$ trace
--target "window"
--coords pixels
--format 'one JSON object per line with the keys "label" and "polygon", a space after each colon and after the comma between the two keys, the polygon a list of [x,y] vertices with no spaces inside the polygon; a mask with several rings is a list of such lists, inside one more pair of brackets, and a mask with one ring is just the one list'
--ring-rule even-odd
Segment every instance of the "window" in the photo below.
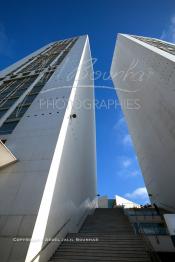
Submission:
{"label": "window", "polygon": [[134,223],[134,226],[137,233],[143,233],[147,235],[167,235],[168,233],[167,234],[167,229],[163,223]]}
{"label": "window", "polygon": [[[35,85],[31,91],[17,108],[12,113],[0,128],[0,134],[8,134],[12,132],[18,123],[32,103],[38,94],[52,75],[56,68],[49,68],[50,63],[64,50],[67,45],[72,41],[69,47],[66,51],[62,53],[56,64],[57,65],[61,63],[61,62],[67,54],[67,52],[71,49],[75,42],[76,42],[77,38],[73,40],[72,39],[65,42],[60,41],[45,49],[45,50],[35,57],[34,61],[27,65],[18,72],[23,74],[23,78],[17,76],[19,75],[14,75],[17,79],[12,79],[4,82],[0,88],[0,101],[3,102],[3,98],[7,97],[6,98],[5,103],[1,103],[0,110],[0,117],[2,117],[6,112],[19,98],[34,81],[38,75],[28,75],[30,70],[37,70],[38,73],[42,71],[44,67],[48,66],[48,72],[44,74],[41,80]],[[9,75],[13,77],[12,72]],[[22,65],[26,64],[29,60],[24,64]],[[16,71],[17,69],[13,70]]]}
{"label": "window", "polygon": [[8,109],[0,109],[0,118],[4,115],[7,110]]}
{"label": "window", "polygon": [[15,121],[11,122],[6,122],[1,126],[0,131],[0,135],[6,134],[10,134],[15,127],[17,125],[18,121]]}
{"label": "window", "polygon": [[5,85],[4,83],[4,88],[1,90],[0,95],[0,111],[1,109],[0,117],[2,117],[6,112],[19,98],[27,89],[33,82],[36,78],[38,76],[31,76],[33,77],[28,77],[24,79],[17,79],[19,80],[9,82],[9,80]]}

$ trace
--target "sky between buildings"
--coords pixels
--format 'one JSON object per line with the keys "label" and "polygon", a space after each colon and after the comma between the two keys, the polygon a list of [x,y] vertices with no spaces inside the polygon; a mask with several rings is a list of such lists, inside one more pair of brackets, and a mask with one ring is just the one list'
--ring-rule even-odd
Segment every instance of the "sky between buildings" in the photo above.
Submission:
{"label": "sky between buildings", "polygon": [[[144,183],[134,150],[131,138],[128,132],[127,126],[119,105],[116,94],[109,76],[109,72],[111,64],[117,33],[125,33],[160,38],[168,41],[175,42],[175,0],[149,0],[145,1],[135,0],[136,1],[98,0],[69,0],[63,1],[45,0],[41,1],[37,0],[23,1],[19,0],[13,1],[1,1],[0,14],[0,70],[20,59],[46,44],[53,41],[69,38],[74,36],[88,34],[90,39],[92,54],[96,61],[94,65],[96,93],[96,98],[102,107],[96,109],[97,149],[98,193],[102,195],[107,195],[111,198],[117,194],[139,203],[148,203],[148,198]],[[116,106],[111,105],[107,110],[106,105],[109,100],[116,100]]]}

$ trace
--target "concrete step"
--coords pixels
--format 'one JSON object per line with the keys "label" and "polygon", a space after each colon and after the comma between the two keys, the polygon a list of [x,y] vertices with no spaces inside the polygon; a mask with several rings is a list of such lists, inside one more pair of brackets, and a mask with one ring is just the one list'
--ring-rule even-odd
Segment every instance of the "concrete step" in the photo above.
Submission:
{"label": "concrete step", "polygon": [[108,241],[112,242],[113,241],[124,243],[129,242],[133,242],[131,243],[136,242],[141,242],[140,239],[136,238],[129,238],[129,236],[125,237],[112,237],[108,236],[110,237],[105,236],[107,237],[99,236],[90,236],[82,235],[78,235],[75,237],[65,238],[67,239],[62,242],[84,242],[88,243],[91,242],[95,243],[99,242]]}
{"label": "concrete step", "polygon": [[88,216],[79,232],[80,233],[71,233],[66,236],[66,240],[61,243],[60,247],[56,251],[50,261],[67,262],[107,262],[111,261],[122,262],[150,262],[149,254],[148,254],[143,241],[136,235],[135,235],[132,227],[128,219],[125,215],[122,208],[117,208],[115,209],[96,209],[93,215]]}
{"label": "concrete step", "polygon": [[[131,235],[133,234],[133,231],[131,230],[120,230],[110,227],[109,228],[103,229],[103,233],[110,233],[114,232],[112,233],[117,234],[126,233],[124,234],[128,233],[126,234]],[[95,232],[98,233],[102,231],[102,228],[98,228],[94,227],[94,229],[92,226],[92,228],[81,230],[81,233],[91,233]]]}
{"label": "concrete step", "polygon": [[111,227],[106,228],[106,229],[99,227],[90,227],[86,229],[83,229],[79,232],[84,233],[98,233],[102,232],[106,234],[106,233],[110,233],[109,234],[113,232],[115,234],[123,234],[121,233],[131,235],[134,233],[133,230],[130,229],[126,230],[121,230]]}
{"label": "concrete step", "polygon": [[92,253],[90,251],[88,252],[77,252],[79,253],[71,252],[60,252],[55,254],[54,256],[55,258],[62,257],[69,258],[67,257],[76,258],[84,258],[82,257],[91,258],[96,258],[94,257],[100,258],[98,257],[105,258],[109,258],[107,257],[114,258],[122,257],[125,258],[148,258],[148,255],[146,253],[140,254],[142,253],[126,253],[122,252],[118,253],[119,252],[113,253],[107,253],[105,252],[101,253],[96,252]]}
{"label": "concrete step", "polygon": [[118,236],[117,235],[112,236],[108,235],[109,236],[92,235],[87,235],[84,233],[80,235],[77,234],[77,236],[68,236],[65,238],[65,242],[67,241],[71,242],[69,241],[75,241],[79,238],[87,238],[87,241],[89,238],[89,241],[93,241],[108,240],[135,240],[140,241],[140,238],[135,238],[131,235],[123,236],[122,235]]}
{"label": "concrete step", "polygon": [[[98,250],[102,251],[105,250],[110,251],[114,251],[119,252],[117,251],[123,250],[121,246],[113,246],[111,247],[110,245],[102,246],[65,246],[67,245],[61,247],[62,252],[64,250],[77,250],[75,251],[84,250],[90,250],[94,251]],[[144,246],[124,246],[125,250],[126,252],[133,251],[141,251],[145,252],[145,250]]]}
{"label": "concrete step", "polygon": [[84,234],[85,233],[80,232],[78,233],[70,233],[66,236],[69,237],[85,236],[90,236],[95,237],[93,236],[98,236],[104,238],[102,237],[107,237],[122,238],[128,238],[126,237],[130,238],[135,239],[140,239],[140,237],[138,235],[134,234],[131,235],[126,233],[118,234],[109,233],[99,232],[98,233],[94,232],[88,232]]}
{"label": "concrete step", "polygon": [[76,238],[72,238],[69,240],[62,241],[65,243],[72,243],[72,242],[77,244],[78,243],[94,243],[92,244],[98,243],[107,242],[107,241],[119,243],[125,243],[123,244],[130,243],[138,243],[136,244],[143,242],[138,239],[134,239],[124,238],[126,239],[118,238],[95,238],[83,236],[77,236]]}
{"label": "concrete step", "polygon": [[78,254],[70,253],[69,254],[65,252],[58,255],[58,256],[56,255],[53,257],[58,258],[63,258],[80,259],[81,257],[82,261],[84,257],[88,258],[89,259],[97,259],[101,258],[103,260],[111,258],[109,259],[113,260],[111,259],[124,258],[129,260],[132,259],[139,259],[137,258],[143,259],[147,259],[147,261],[149,257],[146,255],[142,255],[135,253],[137,254],[128,254],[120,253],[110,254],[105,253],[101,254],[95,253],[97,254],[83,253]]}
{"label": "concrete step", "polygon": [[83,256],[79,257],[55,257],[50,260],[50,261],[54,261],[63,262],[63,261],[72,262],[77,261],[75,262],[88,261],[94,261],[94,262],[98,261],[102,261],[106,262],[108,261],[112,261],[123,262],[121,261],[128,262],[150,262],[150,259],[147,257],[137,257],[135,254],[135,257],[115,257],[107,256],[109,257],[95,256],[87,257]]}
{"label": "concrete step", "polygon": [[85,258],[81,259],[83,258],[78,259],[76,258],[77,259],[67,258],[54,258],[48,261],[53,262],[84,262],[82,261],[87,262],[95,262],[100,261],[98,262],[102,261],[109,262],[113,261],[120,262],[150,262],[150,259],[144,258],[133,258],[135,259],[131,258],[130,259],[126,258],[119,258],[111,259],[110,257],[108,258],[103,259],[99,258],[100,259],[94,258]]}
{"label": "concrete step", "polygon": [[128,244],[118,244],[118,245],[114,243],[115,244],[108,243],[110,244],[105,243],[104,244],[100,244],[96,245],[95,246],[91,244],[87,245],[82,245],[78,244],[72,245],[65,245],[63,244],[60,248],[59,250],[64,249],[76,249],[74,250],[83,249],[88,249],[86,250],[93,249],[91,250],[97,249],[101,250],[102,249],[109,250],[107,249],[114,250],[124,250],[122,249],[131,250],[146,250],[144,246],[144,245],[137,246],[139,245],[135,244],[134,245]]}
{"label": "concrete step", "polygon": [[56,252],[55,255],[55,256],[67,255],[83,256],[85,253],[87,256],[91,255],[96,256],[100,255],[101,256],[120,256],[122,253],[122,256],[133,256],[137,255],[137,257],[143,257],[147,256],[147,252],[142,250],[125,250],[124,248],[120,250],[116,250],[116,252],[113,248],[113,250],[105,249],[101,250],[95,249],[84,249],[86,248],[78,250],[70,249],[61,249],[61,250]]}
{"label": "concrete step", "polygon": [[72,242],[69,242],[71,243],[65,242],[61,245],[65,245],[69,246],[72,245],[76,246],[74,245],[91,246],[100,246],[104,245],[109,246],[107,245],[112,246],[112,245],[115,246],[122,246],[120,247],[125,246],[143,246],[145,245],[141,242],[127,241],[121,241],[123,242],[119,241],[118,242],[116,241],[100,241],[96,242],[88,241],[90,242],[80,241],[76,241]]}
{"label": "concrete step", "polygon": [[107,241],[105,240],[118,241],[140,241],[140,239],[138,238],[134,238],[133,239],[132,234],[130,238],[127,234],[127,236],[105,236],[93,235],[95,236],[90,235],[82,234],[84,235],[79,235],[72,237],[74,236],[67,237],[64,242],[78,241],[78,239],[83,240],[81,241],[85,240],[84,241],[86,240],[86,242],[90,241],[91,242],[99,242],[104,240]]}

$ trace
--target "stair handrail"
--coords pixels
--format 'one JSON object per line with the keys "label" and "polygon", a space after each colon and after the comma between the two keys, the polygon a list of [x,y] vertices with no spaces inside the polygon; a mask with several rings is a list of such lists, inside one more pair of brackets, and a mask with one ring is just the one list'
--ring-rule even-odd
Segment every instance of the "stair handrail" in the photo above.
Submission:
{"label": "stair handrail", "polygon": [[124,214],[127,214],[129,220],[132,225],[133,228],[135,233],[139,235],[142,240],[145,247],[152,261],[153,262],[161,262],[160,258],[159,257],[153,248],[150,242],[146,236],[145,235],[143,228],[140,224],[140,222],[138,218],[138,215],[134,207],[134,211],[137,223],[138,229],[137,231],[134,226],[135,225],[133,225],[129,215],[127,212]]}
{"label": "stair handrail", "polygon": [[141,238],[143,241],[145,248],[146,246],[147,251],[149,254],[152,261],[153,262],[161,262],[161,261],[155,250],[153,248],[150,242],[147,237],[146,237],[143,229],[141,225],[139,223],[139,228],[142,230],[138,230],[138,234]]}
{"label": "stair handrail", "polygon": [[87,217],[88,211],[86,210],[82,215],[76,225],[77,226],[79,226],[83,220],[84,217]]}
{"label": "stair handrail", "polygon": [[33,258],[30,262],[34,262],[37,257],[44,251],[42,250],[45,250],[47,246],[51,243],[52,243],[52,239],[57,238],[56,237],[63,229],[66,225],[70,222],[71,218],[69,218],[57,231],[52,237],[52,238],[51,237],[49,241],[47,241],[47,242],[40,250]]}

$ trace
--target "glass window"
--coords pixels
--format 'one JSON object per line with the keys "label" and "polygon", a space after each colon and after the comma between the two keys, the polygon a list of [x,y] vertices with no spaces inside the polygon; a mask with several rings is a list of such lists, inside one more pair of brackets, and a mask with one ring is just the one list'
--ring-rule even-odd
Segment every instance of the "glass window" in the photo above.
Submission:
{"label": "glass window", "polygon": [[12,106],[17,99],[15,98],[11,99],[7,99],[5,103],[3,103],[3,107],[8,107]]}
{"label": "glass window", "polygon": [[3,109],[1,110],[0,108],[0,118],[6,113],[7,109]]}
{"label": "glass window", "polygon": [[17,107],[15,111],[11,114],[9,119],[13,119],[22,117],[25,112],[27,111],[28,107],[29,106],[22,106],[20,107],[21,106]]}
{"label": "glass window", "polygon": [[18,122],[19,121],[15,121],[13,122],[6,122],[1,126],[0,131],[0,135],[6,134],[10,134],[12,131],[16,126]]}
{"label": "glass window", "polygon": [[143,233],[149,235],[167,235],[167,230],[166,226],[162,223],[134,223],[134,227],[135,227],[137,233]]}

